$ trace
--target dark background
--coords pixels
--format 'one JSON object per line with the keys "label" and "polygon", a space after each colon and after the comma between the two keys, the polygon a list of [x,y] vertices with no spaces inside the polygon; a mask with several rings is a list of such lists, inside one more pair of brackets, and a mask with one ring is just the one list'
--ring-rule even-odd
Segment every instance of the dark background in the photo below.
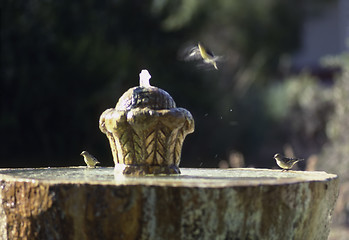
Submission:
{"label": "dark background", "polygon": [[[81,1],[19,0],[1,2],[1,116],[0,120],[1,142],[1,158],[0,167],[27,167],[80,165],[84,163],[79,155],[82,150],[87,150],[98,158],[104,166],[113,166],[113,161],[106,136],[100,132],[98,125],[99,116],[105,109],[113,107],[124,91],[139,84],[138,75],[142,69],[148,69],[152,76],[151,84],[169,92],[178,106],[188,109],[194,117],[196,126],[195,132],[186,138],[183,148],[181,167],[217,167],[220,163],[228,162],[231,152],[241,153],[245,161],[245,166],[266,167],[276,167],[272,157],[277,152],[289,151],[304,158],[318,152],[328,139],[325,132],[325,125],[334,106],[329,99],[322,96],[323,86],[330,88],[333,84],[332,77],[323,79],[301,72],[299,84],[287,80],[295,73],[286,60],[299,48],[302,22],[306,16],[320,12],[329,1],[296,1],[292,0],[234,1],[227,0],[215,1],[101,1],[97,0]],[[225,60],[218,64],[219,70],[196,67],[195,63],[180,61],[181,49],[202,41]],[[320,96],[312,105],[304,107],[300,102],[303,89],[319,89],[315,97]]]}
{"label": "dark background", "polygon": [[[83,150],[87,150],[98,158],[102,166],[114,166],[107,137],[99,131],[99,117],[104,110],[115,106],[117,101],[126,90],[139,84],[139,74],[142,69],[148,69],[151,75],[151,84],[169,92],[179,106],[188,109],[195,119],[195,132],[187,136],[183,146],[181,167],[249,167],[278,168],[272,158],[276,152],[307,159],[298,165],[299,169],[325,171],[338,174],[341,182],[339,198],[334,213],[334,224],[339,227],[331,230],[332,236],[348,233],[349,219],[349,88],[349,53],[325,51],[337,48],[341,40],[336,34],[336,30],[347,31],[349,24],[345,8],[349,6],[345,0],[186,0],[179,1],[165,0],[86,0],[82,1],[66,0],[1,0],[0,130],[0,167],[44,167],[85,165],[80,154]],[[199,68],[195,62],[181,61],[183,50],[201,41],[224,60],[218,63],[218,71],[208,66]],[[312,53],[315,58],[311,65],[305,64],[302,54]],[[324,53],[334,55],[323,58]]]}

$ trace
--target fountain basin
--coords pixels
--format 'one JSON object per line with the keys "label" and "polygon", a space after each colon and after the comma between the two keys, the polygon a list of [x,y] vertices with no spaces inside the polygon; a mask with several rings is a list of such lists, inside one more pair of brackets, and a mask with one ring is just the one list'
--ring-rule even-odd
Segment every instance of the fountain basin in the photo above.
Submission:
{"label": "fountain basin", "polygon": [[17,169],[0,169],[0,232],[2,238],[14,239],[23,237],[45,239],[327,239],[330,229],[331,214],[338,194],[338,179],[336,175],[320,172],[291,171],[285,172],[278,170],[245,168],[237,169],[199,169],[181,168],[182,175],[130,177],[120,174],[113,168],[103,168],[68,167],[62,168]]}

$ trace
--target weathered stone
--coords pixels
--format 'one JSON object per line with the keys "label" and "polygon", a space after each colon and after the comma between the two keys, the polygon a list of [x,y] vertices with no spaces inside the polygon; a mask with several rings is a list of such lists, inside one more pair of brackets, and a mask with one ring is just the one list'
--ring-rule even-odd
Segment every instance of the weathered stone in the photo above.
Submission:
{"label": "weathered stone", "polygon": [[328,239],[331,215],[338,191],[338,176],[322,172],[304,172],[296,171],[282,172],[278,170],[254,169],[182,169],[182,175],[143,177],[126,177],[117,173],[113,168],[100,168],[92,169],[77,167],[73,168],[27,169],[0,169],[0,232],[2,239],[141,239],[285,239],[300,239],[315,240]]}
{"label": "weathered stone", "polygon": [[101,114],[99,123],[100,129],[108,138],[116,168],[121,169],[124,175],[169,174],[180,174],[179,166],[183,141],[187,134],[194,132],[194,120],[190,112],[183,108],[176,108],[175,102],[167,92],[159,88],[151,86],[145,87],[133,87],[124,93],[119,100],[115,108],[108,109]]}

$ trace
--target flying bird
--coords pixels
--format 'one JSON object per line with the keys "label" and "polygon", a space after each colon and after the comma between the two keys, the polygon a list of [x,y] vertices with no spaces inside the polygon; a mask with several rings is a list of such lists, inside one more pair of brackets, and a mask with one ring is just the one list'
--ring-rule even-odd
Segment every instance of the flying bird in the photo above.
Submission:
{"label": "flying bird", "polygon": [[221,58],[220,56],[215,56],[210,50],[206,48],[199,42],[198,44],[191,48],[189,50],[184,58],[187,61],[192,61],[194,60],[201,61],[205,64],[207,64],[211,65],[217,70],[218,70],[217,63]]}

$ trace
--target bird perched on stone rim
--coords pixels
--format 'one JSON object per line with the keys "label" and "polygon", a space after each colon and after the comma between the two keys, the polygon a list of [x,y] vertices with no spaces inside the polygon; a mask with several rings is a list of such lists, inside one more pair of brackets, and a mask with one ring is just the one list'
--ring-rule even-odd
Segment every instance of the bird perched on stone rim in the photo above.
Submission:
{"label": "bird perched on stone rim", "polygon": [[217,61],[222,57],[216,56],[210,51],[210,50],[206,48],[199,42],[197,45],[191,48],[188,54],[185,58],[185,60],[189,61],[192,60],[202,60],[207,64],[212,64],[215,69],[218,70],[217,63]]}
{"label": "bird perched on stone rim", "polygon": [[289,158],[285,157],[278,153],[276,153],[273,158],[276,160],[277,165],[283,169],[282,171],[287,171],[291,169],[294,165],[295,164],[300,161],[302,161],[305,159],[297,158]]}
{"label": "bird perched on stone rim", "polygon": [[96,158],[86,151],[82,151],[80,155],[84,157],[84,160],[85,162],[89,168],[94,168],[97,166],[95,165],[100,163]]}

